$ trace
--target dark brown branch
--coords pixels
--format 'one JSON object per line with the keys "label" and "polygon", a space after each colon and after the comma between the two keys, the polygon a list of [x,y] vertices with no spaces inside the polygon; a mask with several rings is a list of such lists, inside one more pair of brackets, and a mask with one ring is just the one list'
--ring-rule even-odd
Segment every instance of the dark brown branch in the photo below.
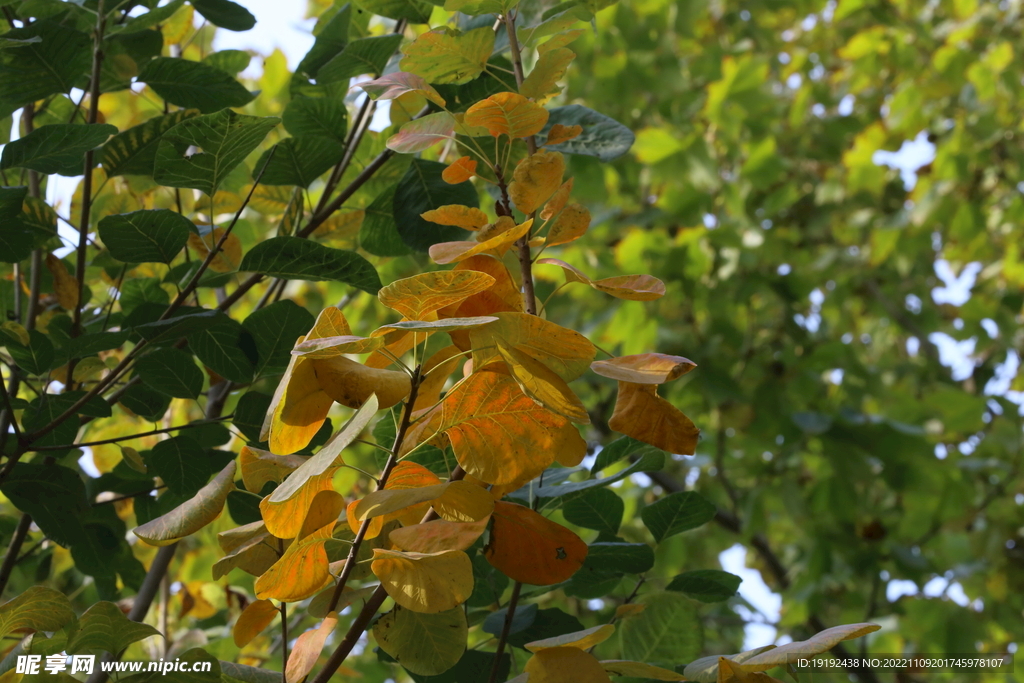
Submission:
{"label": "dark brown branch", "polygon": [[382,584],[378,586],[352,623],[344,639],[330,656],[317,676],[313,679],[312,683],[327,683],[345,660],[387,597],[387,593]]}
{"label": "dark brown branch", "polygon": [[157,435],[193,428],[205,426],[209,424],[232,419],[233,415],[171,427],[158,429],[131,435],[94,441],[71,444],[48,446],[33,447],[33,451],[58,451],[84,447],[103,445]]}
{"label": "dark brown branch", "polygon": [[497,677],[499,672],[501,659],[511,627],[523,584],[517,580],[514,584],[499,637],[489,677],[488,678],[488,683],[497,683]]}
{"label": "dark brown branch", "polygon": [[3,562],[0,566],[0,594],[1,596],[9,580],[14,567],[17,561],[20,549],[24,542],[32,522],[31,516],[26,513],[23,513],[14,533],[11,539]]}

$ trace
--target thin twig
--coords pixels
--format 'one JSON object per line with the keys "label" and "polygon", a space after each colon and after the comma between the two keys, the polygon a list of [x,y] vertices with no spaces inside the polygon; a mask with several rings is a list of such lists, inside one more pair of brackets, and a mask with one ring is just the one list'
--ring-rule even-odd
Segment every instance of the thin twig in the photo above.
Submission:
{"label": "thin twig", "polygon": [[501,659],[511,627],[523,584],[516,580],[513,588],[507,608],[501,632],[499,636],[496,650],[494,654],[494,658],[488,680],[488,683],[497,683],[497,677],[499,672]]}
{"label": "thin twig", "polygon": [[158,429],[136,434],[88,442],[84,442],[72,444],[48,446],[40,446],[33,448],[33,451],[56,451],[109,444],[178,431],[193,428],[200,427],[219,422],[232,419],[234,415],[230,415],[209,420],[205,420],[172,427]]}
{"label": "thin twig", "polygon": [[31,516],[27,513],[23,513],[9,544],[3,563],[0,567],[0,594],[1,596],[9,580],[14,567],[17,561],[20,549],[27,535],[32,522]]}

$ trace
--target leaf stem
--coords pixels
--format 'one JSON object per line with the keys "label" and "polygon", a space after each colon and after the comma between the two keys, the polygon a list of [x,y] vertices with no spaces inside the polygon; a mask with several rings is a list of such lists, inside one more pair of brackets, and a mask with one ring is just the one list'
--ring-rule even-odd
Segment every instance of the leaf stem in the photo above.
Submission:
{"label": "leaf stem", "polygon": [[497,683],[497,678],[500,667],[501,658],[503,654],[523,585],[520,581],[516,581],[514,585],[506,611],[501,632],[499,636],[497,646],[488,681],[488,683]]}

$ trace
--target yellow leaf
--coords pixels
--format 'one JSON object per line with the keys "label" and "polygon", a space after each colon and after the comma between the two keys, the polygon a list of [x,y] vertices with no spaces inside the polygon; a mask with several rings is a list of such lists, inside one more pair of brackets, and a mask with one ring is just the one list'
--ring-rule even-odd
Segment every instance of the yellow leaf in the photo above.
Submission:
{"label": "yellow leaf", "polygon": [[568,282],[580,282],[620,299],[639,301],[645,301],[654,300],[663,296],[666,290],[663,282],[657,278],[649,275],[632,275],[618,276],[596,280],[592,280],[573,266],[561,260],[552,258],[546,258],[537,260],[537,264],[556,265],[562,268]]}
{"label": "yellow leaf", "polygon": [[270,624],[279,613],[278,609],[268,600],[256,600],[248,605],[239,616],[232,629],[233,640],[236,646],[241,648],[249,643]]}
{"label": "yellow leaf", "polygon": [[300,635],[289,655],[285,673],[286,683],[300,683],[312,670],[323,649],[324,644],[337,625],[338,621],[337,612],[330,612],[323,620],[317,628],[308,630]]}
{"label": "yellow leaf", "polygon": [[404,399],[411,391],[411,378],[404,372],[373,368],[359,363],[342,356],[311,360],[313,372],[323,392],[336,402],[351,408],[359,408],[368,400],[371,395],[376,394],[380,409],[387,409]]}
{"label": "yellow leaf", "polygon": [[412,72],[419,75],[428,83],[461,84],[471,81],[482,73],[493,51],[495,34],[489,26],[475,29],[463,33],[445,28],[436,29],[422,34],[414,41],[403,48],[404,57],[398,65],[403,72]]}
{"label": "yellow leaf", "polygon": [[434,244],[429,249],[429,255],[437,264],[444,264],[461,261],[478,254],[487,253],[493,253],[499,257],[503,255],[518,239],[528,234],[532,224],[532,219],[484,242],[459,241]]}
{"label": "yellow leaf", "polygon": [[590,367],[595,373],[616,380],[644,384],[662,384],[687,374],[695,368],[696,364],[684,357],[655,353],[641,354],[619,357],[593,362]]}
{"label": "yellow leaf", "polygon": [[416,401],[412,408],[414,414],[422,410],[430,408],[438,401],[441,392],[444,388],[449,377],[463,360],[463,353],[457,346],[451,345],[438,350],[423,364],[422,372],[424,376],[417,393]]}
{"label": "yellow leaf", "polygon": [[617,618],[622,619],[633,617],[638,615],[644,611],[648,605],[645,604],[630,603],[619,605],[616,609],[615,614]]}
{"label": "yellow leaf", "polygon": [[268,440],[271,453],[283,455],[293,454],[308,445],[325,421],[333,399],[322,390],[313,364],[318,361],[297,356],[291,356],[288,366],[276,389],[261,432],[260,440]]}
{"label": "yellow leaf", "polygon": [[599,662],[606,672],[612,675],[623,676],[663,681],[682,681],[686,680],[681,674],[659,667],[644,663],[624,660],[603,660]]}
{"label": "yellow leaf", "polygon": [[542,103],[563,90],[556,85],[564,75],[569,65],[576,55],[569,49],[562,47],[553,47],[542,51],[534,67],[519,89],[521,94]]}
{"label": "yellow leaf", "polygon": [[[492,255],[481,254],[463,260],[454,267],[454,271],[471,270],[486,273],[495,278],[495,282],[489,289],[468,298],[456,307],[452,306],[438,311],[439,317],[471,317],[489,315],[499,312],[523,312],[522,295],[517,284],[503,263]],[[469,333],[451,333],[453,343],[463,351],[470,349]]]}
{"label": "yellow leaf", "polygon": [[584,235],[589,227],[591,217],[589,211],[581,205],[576,203],[571,203],[564,207],[549,231],[546,242],[548,246],[555,246],[571,242]]}
{"label": "yellow leaf", "polygon": [[389,595],[400,605],[415,612],[436,613],[453,609],[469,598],[473,588],[473,577],[472,562],[464,551],[452,550],[435,554],[407,553],[374,548],[374,557],[371,568]]}
{"label": "yellow leaf", "polygon": [[880,625],[869,623],[856,623],[826,629],[803,641],[794,641],[759,654],[743,662],[742,667],[746,671],[763,671],[776,667],[794,663],[801,658],[826,652],[841,642],[861,637],[880,629]]}
{"label": "yellow leaf", "polygon": [[539,215],[542,220],[546,221],[559,213],[566,206],[573,186],[573,178],[570,178],[563,183],[548,201]]}
{"label": "yellow leaf", "polygon": [[305,515],[302,525],[296,538],[300,540],[319,529],[328,524],[332,524],[337,521],[341,513],[345,508],[345,502],[343,497],[335,491],[331,490],[317,492]]}
{"label": "yellow leaf", "polygon": [[672,404],[657,395],[655,385],[618,381],[619,389],[614,412],[608,424],[612,430],[637,439],[674,454],[691,455],[695,452],[699,431],[690,419]]}
{"label": "yellow leaf", "polygon": [[766,674],[759,672],[753,672],[746,669],[745,666],[732,661],[724,657],[720,657],[719,662],[717,679],[717,683],[781,683],[779,680]]}
{"label": "yellow leaf", "polygon": [[141,456],[135,448],[121,446],[120,449],[124,462],[131,468],[136,471],[144,474],[147,473],[147,468]]}
{"label": "yellow leaf", "polygon": [[500,216],[492,223],[482,226],[474,237],[476,241],[482,243],[517,227],[515,221],[511,216]]}
{"label": "yellow leaf", "polygon": [[333,490],[332,480],[336,468],[331,468],[322,473],[307,479],[297,491],[287,499],[282,501],[272,501],[269,495],[260,502],[260,509],[268,531],[277,538],[294,538],[299,535],[306,515],[318,494],[323,491]]}
{"label": "yellow leaf", "polygon": [[537,49],[540,54],[562,47],[571,43],[584,33],[586,33],[586,29],[571,29],[554,35],[548,40],[538,45]]}
{"label": "yellow leaf", "polygon": [[540,105],[517,93],[503,92],[491,96],[471,106],[465,113],[464,121],[466,125],[485,127],[494,138],[505,134],[512,138],[525,138],[540,132],[549,119],[549,112]]}
{"label": "yellow leaf", "polygon": [[354,511],[357,520],[361,522],[369,518],[386,515],[418,504],[435,500],[443,494],[449,484],[437,484],[435,485],[418,488],[391,490],[384,489],[373,492],[358,501]]}
{"label": "yellow leaf", "polygon": [[21,325],[14,321],[4,321],[0,326],[2,328],[3,332],[19,341],[24,346],[28,346],[30,342],[30,337],[28,331]]}
{"label": "yellow leaf", "polygon": [[442,612],[430,614],[419,613],[396,606],[392,611],[382,616],[373,627],[374,637],[381,649],[388,653],[409,672],[426,676],[435,676],[441,674],[455,666],[466,651],[466,642],[468,634],[468,626],[465,609],[456,608]]}
{"label": "yellow leaf", "polygon": [[336,357],[346,354],[359,354],[373,351],[383,346],[385,341],[382,337],[369,338],[352,335],[346,335],[335,337],[326,337],[315,339],[309,339],[296,345],[292,351],[292,355],[312,359],[320,359]]}
{"label": "yellow leaf", "polygon": [[[346,508],[346,519],[352,533],[355,534],[359,531],[361,524],[355,513],[356,507],[360,501],[352,501]],[[371,519],[371,522],[364,535],[364,540],[368,540],[376,538],[380,535],[384,525],[385,517],[376,517]]]}
{"label": "yellow leaf", "polygon": [[460,480],[450,482],[442,495],[431,504],[434,509],[443,520],[454,522],[476,522],[490,516],[494,508],[494,500],[486,489],[478,485]]}
{"label": "yellow leaf", "polygon": [[468,550],[482,534],[490,521],[489,517],[485,517],[476,522],[452,522],[441,519],[419,524],[399,528],[390,532],[389,541],[402,550],[428,554],[454,550]]}
{"label": "yellow leaf", "polygon": [[516,167],[508,192],[517,209],[525,214],[531,214],[542,206],[560,187],[565,168],[564,158],[561,153],[542,150],[522,160]]}
{"label": "yellow leaf", "polygon": [[306,460],[301,456],[291,455],[281,456],[265,451],[247,446],[243,446],[239,454],[239,461],[242,479],[247,491],[259,494],[268,482],[280,483],[290,472],[302,464]]}
{"label": "yellow leaf", "polygon": [[[441,484],[441,480],[432,472],[422,465],[412,462],[404,461],[396,464],[386,482],[384,488],[393,491],[402,490],[421,489]],[[429,508],[429,503],[423,502],[392,513],[383,518],[386,523],[397,519],[405,525],[411,525],[419,523]]]}
{"label": "yellow leaf", "polygon": [[583,130],[581,125],[565,126],[561,124],[554,124],[549,131],[545,145],[556,145],[573,139],[579,136]]}
{"label": "yellow leaf", "polygon": [[329,307],[322,310],[314,324],[314,326],[305,339],[311,339],[351,335],[352,331],[342,311],[336,307]]}
{"label": "yellow leaf", "polygon": [[500,321],[469,330],[473,348],[473,368],[482,368],[492,362],[502,360],[496,348],[499,340],[508,346],[513,347],[531,356],[545,365],[565,381],[570,382],[580,377],[589,368],[597,350],[588,339],[579,333],[533,315],[511,312],[500,312],[492,314]]}
{"label": "yellow leaf", "polygon": [[279,215],[285,212],[293,196],[293,190],[287,186],[275,186],[259,185],[254,190],[248,206],[258,212],[268,215]]}
{"label": "yellow leaf", "polygon": [[328,568],[328,558],[324,545],[330,538],[335,523],[331,523],[289,546],[283,555],[255,582],[255,594],[258,599],[274,599],[284,602],[295,602],[312,596],[331,578]]}
{"label": "yellow leaf", "polygon": [[524,669],[528,676],[529,683],[610,683],[610,678],[596,658],[583,650],[573,647],[556,647],[543,650],[533,655],[527,662]]}
{"label": "yellow leaf", "polygon": [[477,161],[467,156],[463,156],[450,164],[442,173],[442,179],[447,183],[452,184],[456,184],[467,181],[476,174]]}
{"label": "yellow leaf", "polygon": [[420,214],[423,219],[441,225],[454,226],[469,230],[478,230],[489,222],[485,213],[478,208],[461,205],[446,205]]}
{"label": "yellow leaf", "polygon": [[439,271],[424,273],[395,281],[380,290],[378,296],[381,303],[411,320],[429,320],[428,316],[443,308],[460,302],[473,295],[488,289],[496,281],[493,277],[485,273],[474,271]]}
{"label": "yellow leaf", "polygon": [[[209,269],[218,272],[225,273],[237,271],[242,257],[242,244],[237,235],[232,232],[227,237],[217,254],[210,263]],[[225,232],[225,228],[217,228],[202,237],[194,233],[189,233],[188,246],[195,251],[196,255],[199,259],[205,259],[209,253],[221,240]]]}
{"label": "yellow leaf", "polygon": [[218,517],[222,510],[228,495],[234,488],[233,480],[236,468],[235,462],[231,460],[216,477],[202,488],[194,497],[167,513],[135,528],[134,534],[151,545],[164,546],[197,532]]}
{"label": "yellow leaf", "polygon": [[52,276],[54,289],[59,305],[66,310],[72,311],[76,309],[79,301],[79,290],[76,278],[70,275],[63,261],[52,254],[46,254],[45,264]]}
{"label": "yellow leaf", "polygon": [[277,539],[270,534],[263,522],[255,522],[217,534],[220,548],[227,554],[213,565],[213,579],[217,580],[230,572],[235,567],[255,576],[261,575],[278,560],[277,548],[290,546],[291,541]]}
{"label": "yellow leaf", "polygon": [[97,376],[107,368],[103,360],[96,356],[91,356],[82,359],[75,365],[73,373],[73,380],[77,383],[82,383],[92,378]]}
{"label": "yellow leaf", "polygon": [[329,245],[337,247],[354,248],[360,230],[365,217],[365,210],[355,210],[335,213],[317,228],[313,234],[317,239],[322,241]]}
{"label": "yellow leaf", "polygon": [[[487,562],[514,580],[533,585],[552,585],[569,579],[583,564],[588,553],[588,546],[575,533],[525,506],[499,501],[494,504],[493,522],[489,544],[485,551]],[[526,645],[532,652],[547,647],[572,644],[570,641],[548,644],[548,640]]]}
{"label": "yellow leaf", "polygon": [[590,424],[590,417],[582,402],[562,379],[545,365],[528,354],[498,341],[498,351],[507,364],[511,374],[525,394],[546,408],[576,423]]}
{"label": "yellow leaf", "polygon": [[4,637],[12,633],[25,633],[37,631],[58,631],[68,622],[76,617],[68,600],[62,593],[50,588],[39,586],[32,586],[13,599],[0,606],[0,637]]}

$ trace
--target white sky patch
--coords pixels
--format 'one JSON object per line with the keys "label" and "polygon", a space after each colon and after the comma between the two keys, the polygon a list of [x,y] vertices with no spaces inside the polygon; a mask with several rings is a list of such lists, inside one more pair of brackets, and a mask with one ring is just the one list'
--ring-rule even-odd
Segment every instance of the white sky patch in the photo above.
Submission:
{"label": "white sky patch", "polygon": [[917,177],[916,170],[933,161],[935,157],[935,145],[927,140],[927,131],[921,131],[914,139],[904,141],[898,151],[894,152],[879,150],[873,154],[872,160],[875,164],[892,168],[899,170],[906,189],[910,191],[916,184]]}
{"label": "white sky patch", "polygon": [[743,651],[752,649],[777,642],[778,635],[777,630],[772,624],[762,622],[777,622],[780,618],[782,599],[780,595],[771,591],[763,579],[759,571],[747,567],[745,563],[747,550],[742,544],[736,544],[718,555],[723,570],[741,577],[742,581],[738,591],[741,596],[756,609],[760,616],[743,605],[737,605],[734,609],[742,617],[749,622],[745,625]]}

